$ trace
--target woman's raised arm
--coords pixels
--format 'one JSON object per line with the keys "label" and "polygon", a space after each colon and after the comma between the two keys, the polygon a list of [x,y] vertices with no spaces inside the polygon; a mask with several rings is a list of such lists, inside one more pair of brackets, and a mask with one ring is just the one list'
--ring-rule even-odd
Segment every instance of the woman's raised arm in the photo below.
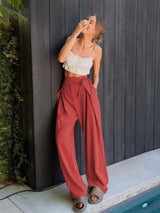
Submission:
{"label": "woman's raised arm", "polygon": [[58,61],[62,63],[67,59],[68,55],[72,48],[75,42],[77,37],[81,32],[84,28],[85,29],[88,23],[88,21],[86,20],[81,20],[76,27],[74,31],[67,39],[64,45],[61,49],[58,55]]}

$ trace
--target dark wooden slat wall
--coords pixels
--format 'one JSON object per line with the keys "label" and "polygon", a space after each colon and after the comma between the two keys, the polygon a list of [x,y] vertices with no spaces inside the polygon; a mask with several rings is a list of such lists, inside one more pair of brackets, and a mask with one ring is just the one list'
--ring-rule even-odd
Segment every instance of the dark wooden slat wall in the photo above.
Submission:
{"label": "dark wooden slat wall", "polygon": [[124,115],[125,87],[125,33],[126,27],[125,29],[126,12],[126,8],[125,10],[126,5],[126,1],[122,0],[118,1],[116,1],[115,10],[115,41],[114,39],[115,45],[115,58],[114,62],[115,66],[114,71],[114,89],[113,93],[114,99],[114,104],[113,108],[114,112],[114,142],[113,140],[114,146],[114,150],[113,148],[114,154],[114,160],[117,161],[122,160],[124,156],[124,139],[125,141],[124,134]]}
{"label": "dark wooden slat wall", "polygon": [[135,95],[135,87],[136,81],[135,81],[136,59],[136,34],[137,12],[137,0],[136,1],[128,0],[130,1],[126,1],[126,11],[125,26],[126,28],[125,33],[126,35],[124,36],[125,40],[125,54],[124,83],[125,90],[124,93],[124,129],[125,145],[123,142],[124,150],[122,157],[122,160],[124,157],[127,158],[135,155],[135,106],[136,102]]}
{"label": "dark wooden slat wall", "polygon": [[135,114],[135,137],[136,135],[135,142],[135,153],[138,154],[144,152],[145,136],[145,65],[146,61],[145,57],[146,51],[146,45],[147,47],[146,38],[147,18],[147,5],[145,1],[138,1],[137,4],[137,22],[136,45],[137,43],[136,48],[137,49],[136,54],[136,84],[135,93],[136,97]]}
{"label": "dark wooden slat wall", "polygon": [[[100,75],[102,75],[103,83],[102,81],[103,89],[101,92],[102,96],[102,101],[100,102],[102,107],[102,125],[103,131],[104,141],[109,141],[104,143],[106,156],[106,161],[108,165],[114,163],[114,154],[115,156],[114,149],[114,109],[113,111],[114,105],[114,73],[115,65],[114,61],[115,55],[114,41],[115,37],[115,10],[116,2],[111,0],[107,0],[103,2],[104,15],[104,19],[105,27],[105,35],[103,38],[103,70],[100,70]],[[98,94],[100,94],[100,91],[98,91]]]}
{"label": "dark wooden slat wall", "polygon": [[146,101],[145,99],[146,107],[146,112],[145,135],[145,150],[147,151],[152,149],[153,147],[154,149],[154,115],[154,91],[155,69],[155,62],[156,54],[155,56],[156,44],[156,22],[157,14],[155,13],[157,6],[157,1],[155,0],[152,1],[152,3],[151,5],[149,0],[147,0],[147,5],[149,8],[147,18],[148,21],[147,30],[146,44],[147,42],[146,56],[146,97],[145,95]]}
{"label": "dark wooden slat wall", "polygon": [[51,116],[52,108],[51,102],[52,98],[51,93],[51,88],[50,55],[50,39],[49,32],[50,28],[49,24],[50,18],[49,14],[50,2],[49,0],[45,1],[41,1],[39,4],[37,1],[30,1],[31,13],[31,37],[32,53],[31,51],[32,57],[32,69],[33,91],[33,100],[34,122],[34,136],[35,156],[35,160],[36,168],[35,172],[36,180],[36,188],[44,185],[49,185],[52,179],[53,174],[52,159],[51,157],[53,153],[52,144],[50,141],[51,139],[51,131],[52,133],[51,124]]}
{"label": "dark wooden slat wall", "polygon": [[[160,147],[160,86],[159,82],[160,76],[160,0],[90,0],[86,1],[82,0],[67,0],[55,1],[48,0],[44,1],[30,1],[30,6],[26,5],[30,14],[31,41],[31,50],[32,76],[28,75],[33,85],[33,101],[29,107],[33,109],[33,115],[30,109],[30,116],[33,116],[33,125],[32,133],[33,137],[34,157],[32,155],[32,162],[34,165],[35,188],[42,188],[51,185],[55,185],[65,181],[59,163],[55,138],[56,113],[57,105],[57,92],[60,88],[64,79],[62,64],[58,62],[57,57],[60,50],[64,44],[66,39],[73,31],[80,20],[85,18],[90,13],[95,12],[105,24],[106,32],[103,41],[100,45],[103,49],[103,55],[100,70],[100,79],[98,87],[98,94],[101,106],[102,120],[102,124],[107,165],[129,158],[141,153],[158,148]],[[85,165],[83,139],[83,133],[78,120],[75,125],[75,140],[76,156],[79,169],[81,175],[85,173]],[[28,125],[24,125],[24,130],[31,126],[29,122]],[[90,79],[92,75],[92,68],[89,76]],[[21,44],[25,45],[24,38]],[[25,95],[26,99],[32,97]],[[25,37],[25,32],[20,33]],[[33,186],[33,180],[29,179]]]}
{"label": "dark wooden slat wall", "polygon": [[159,148],[160,144],[160,110],[160,85],[159,81],[160,77],[160,43],[160,1],[157,1],[157,12],[156,10],[157,15],[157,19],[156,36],[156,49],[155,70],[155,104],[154,122],[154,148]]}
{"label": "dark wooden slat wall", "polygon": [[62,181],[64,181],[63,176],[61,169],[59,165],[59,161],[58,156],[57,149],[55,141],[55,132],[56,123],[55,121],[57,105],[57,92],[60,88],[62,84],[63,80],[63,76],[61,66],[57,59],[57,57],[59,50],[64,43],[65,37],[65,0],[60,0],[61,4],[57,3],[54,2],[56,1],[50,1],[50,11],[49,9],[50,17],[50,49],[51,69],[51,83],[52,103],[52,129],[51,134],[52,134],[50,142],[53,146],[52,153],[51,157],[53,162],[52,172],[53,172],[52,180],[52,184],[57,184]]}

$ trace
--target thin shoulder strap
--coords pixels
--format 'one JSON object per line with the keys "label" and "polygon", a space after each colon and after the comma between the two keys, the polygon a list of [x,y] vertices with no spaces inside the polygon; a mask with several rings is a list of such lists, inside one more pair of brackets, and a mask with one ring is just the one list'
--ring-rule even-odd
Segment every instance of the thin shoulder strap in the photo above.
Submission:
{"label": "thin shoulder strap", "polygon": [[95,44],[95,46],[92,52],[92,59],[94,54],[95,52],[96,47],[97,49],[97,44]]}

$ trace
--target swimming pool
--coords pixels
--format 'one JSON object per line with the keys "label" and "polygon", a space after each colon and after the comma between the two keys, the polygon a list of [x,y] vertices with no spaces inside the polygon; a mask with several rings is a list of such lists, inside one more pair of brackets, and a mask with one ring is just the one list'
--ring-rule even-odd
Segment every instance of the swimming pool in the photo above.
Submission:
{"label": "swimming pool", "polygon": [[100,213],[160,213],[160,186],[157,187],[155,187],[149,190],[149,192],[145,192],[140,194],[142,195],[137,195],[135,199],[135,196],[133,200],[133,197],[132,200],[128,201],[127,200],[122,203],[117,206],[119,207],[112,207]]}

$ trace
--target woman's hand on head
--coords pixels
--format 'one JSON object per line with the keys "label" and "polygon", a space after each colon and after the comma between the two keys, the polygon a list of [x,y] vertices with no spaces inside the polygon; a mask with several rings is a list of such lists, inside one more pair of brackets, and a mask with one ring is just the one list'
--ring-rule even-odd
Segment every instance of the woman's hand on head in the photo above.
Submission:
{"label": "woman's hand on head", "polygon": [[80,21],[77,25],[74,31],[74,32],[77,36],[85,29],[87,29],[89,22],[90,21],[88,21],[84,19]]}

